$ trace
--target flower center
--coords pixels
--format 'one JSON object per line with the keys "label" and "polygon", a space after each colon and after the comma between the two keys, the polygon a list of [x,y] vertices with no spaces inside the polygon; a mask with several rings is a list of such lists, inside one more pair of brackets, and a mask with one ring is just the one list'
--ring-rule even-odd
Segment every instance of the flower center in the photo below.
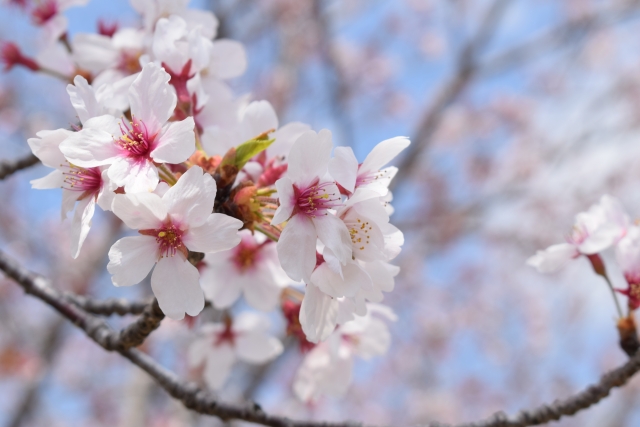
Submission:
{"label": "flower center", "polygon": [[352,243],[354,247],[360,250],[364,250],[366,246],[370,243],[370,235],[369,233],[372,229],[368,221],[364,221],[359,218],[357,218],[355,222],[345,222],[349,231]]}
{"label": "flower center", "polygon": [[64,177],[63,188],[72,191],[78,191],[86,193],[79,198],[80,200],[88,195],[98,193],[102,186],[102,178],[100,169],[96,167],[86,169],[73,165],[61,165],[64,167],[63,172]]}
{"label": "flower center", "polygon": [[340,206],[342,203],[339,193],[328,193],[327,187],[332,186],[336,187],[334,182],[325,182],[319,184],[317,180],[310,186],[304,189],[300,189],[294,185],[294,196],[296,200],[296,207],[293,213],[301,213],[310,217],[314,217],[327,214],[326,210]]}
{"label": "flower center", "polygon": [[132,121],[126,122],[123,119],[120,123],[120,128],[122,135],[119,139],[115,140],[118,145],[129,153],[129,157],[134,157],[149,158],[149,154],[153,147],[153,143],[155,139],[156,135],[150,135],[146,125],[140,120],[132,116]]}
{"label": "flower center", "polygon": [[32,12],[32,17],[36,25],[42,25],[47,22],[57,14],[58,10],[57,4],[55,0],[46,0],[39,4]]}
{"label": "flower center", "polygon": [[260,250],[262,245],[258,244],[252,239],[244,238],[234,250],[232,261],[241,274],[254,269],[260,257]]}
{"label": "flower center", "polygon": [[174,256],[178,250],[183,251],[184,246],[182,239],[183,231],[172,224],[169,224],[160,229],[157,230],[156,241],[158,243],[162,257]]}
{"label": "flower center", "polygon": [[234,347],[235,343],[235,339],[237,334],[232,330],[232,322],[230,316],[225,316],[223,320],[224,322],[224,329],[220,332],[215,335],[214,346],[219,346],[223,344],[223,343],[227,343]]}
{"label": "flower center", "polygon": [[139,59],[143,52],[133,49],[124,49],[121,53],[117,68],[127,74],[134,74],[142,70],[141,69]]}

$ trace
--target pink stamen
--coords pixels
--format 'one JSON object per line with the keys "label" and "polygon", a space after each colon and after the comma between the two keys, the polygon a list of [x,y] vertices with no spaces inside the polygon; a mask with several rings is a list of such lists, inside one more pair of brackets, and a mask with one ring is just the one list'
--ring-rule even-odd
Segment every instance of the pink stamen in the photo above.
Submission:
{"label": "pink stamen", "polygon": [[261,249],[265,244],[258,244],[253,238],[249,237],[249,238],[246,237],[241,240],[240,244],[233,249],[232,261],[239,272],[244,273],[248,271],[254,270],[261,257]]}
{"label": "pink stamen", "polygon": [[300,213],[310,217],[314,217],[327,214],[326,210],[338,207],[342,205],[341,196],[337,193],[327,193],[327,187],[336,185],[332,182],[319,183],[317,179],[315,182],[305,189],[300,189],[294,185],[294,196],[296,200],[296,206],[293,213]]}
{"label": "pink stamen", "polygon": [[64,180],[63,188],[72,191],[79,191],[83,192],[96,193],[100,191],[102,184],[102,178],[100,169],[96,167],[86,169],[73,165],[69,165],[67,170],[63,170]]}
{"label": "pink stamen", "polygon": [[153,148],[154,142],[156,135],[150,135],[145,123],[134,117],[131,120],[128,125],[124,120],[120,122],[121,137],[115,141],[121,148],[128,151],[128,157],[134,157],[148,159],[149,155]]}

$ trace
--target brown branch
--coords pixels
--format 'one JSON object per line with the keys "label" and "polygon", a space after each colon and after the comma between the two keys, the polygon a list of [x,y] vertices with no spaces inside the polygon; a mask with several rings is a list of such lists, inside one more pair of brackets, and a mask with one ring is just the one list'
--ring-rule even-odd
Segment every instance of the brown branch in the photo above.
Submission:
{"label": "brown branch", "polygon": [[87,312],[93,314],[106,316],[117,315],[123,316],[126,315],[137,315],[142,314],[146,307],[150,304],[149,302],[131,301],[121,298],[115,298],[103,300],[98,300],[84,296],[69,292],[65,292],[63,295],[73,303]]}
{"label": "brown branch", "polygon": [[157,299],[154,298],[153,302],[145,307],[141,315],[136,321],[129,325],[124,329],[120,331],[116,338],[111,334],[108,345],[112,348],[125,349],[141,345],[148,336],[152,332],[159,327],[161,322],[165,316],[159,306]]}
{"label": "brown branch", "polygon": [[25,157],[14,160],[4,160],[0,162],[0,180],[4,179],[16,172],[37,164],[41,161],[37,157],[32,154],[30,154]]}

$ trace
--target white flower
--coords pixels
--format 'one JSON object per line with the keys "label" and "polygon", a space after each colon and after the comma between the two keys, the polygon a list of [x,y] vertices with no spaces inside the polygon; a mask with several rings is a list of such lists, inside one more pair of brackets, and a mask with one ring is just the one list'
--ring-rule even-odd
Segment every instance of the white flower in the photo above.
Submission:
{"label": "white flower", "polygon": [[282,353],[283,347],[280,341],[267,333],[270,327],[268,319],[258,314],[245,312],[237,316],[232,322],[230,318],[225,319],[225,323],[212,323],[203,325],[199,332],[199,336],[190,346],[188,352],[188,362],[191,367],[197,367],[205,363],[204,378],[208,386],[213,389],[220,389],[226,381],[231,370],[237,359],[252,364],[263,364],[273,359]]}
{"label": "white flower", "polygon": [[351,257],[351,243],[348,231],[344,223],[328,210],[338,207],[342,204],[338,190],[334,182],[329,180],[326,174],[332,146],[330,131],[324,130],[317,134],[312,131],[306,132],[297,139],[290,151],[287,175],[276,182],[280,205],[276,211],[271,224],[276,225],[288,220],[278,242],[277,246],[280,263],[289,276],[296,281],[304,280],[308,284],[316,263],[316,244],[318,237],[326,247],[330,249],[341,264],[345,264]]}
{"label": "white flower", "polygon": [[142,15],[145,31],[152,32],[157,23],[160,18],[166,18],[172,15],[178,15],[187,22],[189,28],[201,27],[204,36],[210,39],[214,37],[216,33],[218,25],[218,20],[211,12],[187,8],[189,0],[131,0],[132,7]]}
{"label": "white flower", "polygon": [[252,235],[250,231],[244,230],[239,233],[242,239],[239,245],[231,250],[207,255],[204,260],[206,265],[203,270],[201,277],[201,283],[207,299],[211,301],[216,308],[221,309],[230,307],[243,294],[248,303],[256,309],[267,311],[273,310],[277,306],[283,288],[291,281],[279,265],[275,244],[260,234]]}
{"label": "white flower", "polygon": [[66,218],[67,213],[75,209],[72,221],[71,229],[72,257],[77,258],[90,229],[96,203],[104,210],[109,210],[116,186],[111,183],[105,171],[97,167],[89,168],[82,168],[68,163],[59,148],[61,142],[74,133],[64,129],[49,131],[45,130],[37,133],[37,137],[28,139],[28,143],[34,154],[47,166],[55,170],[44,177],[30,181],[34,189],[43,189],[62,188],[62,219]]}
{"label": "white flower", "polygon": [[126,193],[154,191],[158,183],[158,172],[155,163],[165,163],[178,164],[188,159],[195,149],[194,122],[192,116],[178,122],[166,122],[172,116],[176,103],[176,95],[168,83],[169,75],[157,65],[151,63],[146,65],[129,89],[129,98],[133,120],[128,123],[121,121],[110,115],[104,115],[87,120],[82,130],[73,134],[60,144],[60,149],[72,164],[83,167],[92,167],[108,165],[108,176],[119,186],[124,186]]}
{"label": "white flower", "polygon": [[386,353],[390,345],[391,336],[385,322],[375,315],[379,315],[391,321],[395,321],[397,317],[389,307],[375,304],[368,304],[366,316],[357,316],[354,320],[341,326],[330,336],[328,340],[314,347],[306,356],[295,377],[293,387],[296,396],[303,401],[307,402],[315,400],[321,395],[340,396],[344,395],[351,381],[353,360],[354,356],[368,359]]}
{"label": "white flower", "polygon": [[397,172],[397,167],[389,167],[382,169],[382,167],[392,160],[411,143],[407,137],[396,137],[383,141],[376,145],[365,159],[363,163],[359,165],[351,147],[336,147],[334,156],[329,165],[329,172],[338,184],[349,194],[354,193],[357,188],[366,188],[383,196],[387,194],[389,183]]}
{"label": "white flower", "polygon": [[587,212],[580,213],[576,216],[574,226],[571,234],[567,239],[569,243],[564,243],[553,245],[544,250],[538,252],[527,260],[527,264],[532,266],[542,273],[553,272],[563,267],[572,259],[582,255],[594,255],[617,243],[626,233],[630,223],[629,218],[618,200],[608,195],[603,195],[598,204],[592,205]]}
{"label": "white flower", "polygon": [[139,230],[141,236],[122,238],[114,244],[109,252],[110,261],[107,268],[112,275],[112,282],[117,286],[129,286],[142,281],[157,262],[151,278],[151,286],[162,310],[169,318],[182,319],[185,313],[195,317],[204,307],[204,296],[199,284],[199,272],[187,259],[188,251],[211,253],[229,249],[241,242],[237,230],[243,226],[241,221],[223,214],[212,213],[216,192],[215,181],[199,167],[193,166],[161,197],[153,193],[116,195],[113,204],[113,212],[130,228]]}

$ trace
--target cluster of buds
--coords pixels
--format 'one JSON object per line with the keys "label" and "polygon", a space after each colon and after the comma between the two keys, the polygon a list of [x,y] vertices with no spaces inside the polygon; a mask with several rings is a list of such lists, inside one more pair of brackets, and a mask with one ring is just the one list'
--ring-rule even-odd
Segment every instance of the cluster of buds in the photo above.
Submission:
{"label": "cluster of buds", "polygon": [[204,365],[203,378],[212,389],[222,388],[235,359],[264,364],[284,351],[281,342],[269,333],[269,323],[258,313],[234,314],[241,296],[251,308],[264,312],[280,310],[287,321],[287,333],[298,339],[304,358],[293,389],[303,401],[347,390],[354,355],[366,358],[386,352],[391,338],[385,320],[396,320],[392,310],[381,305],[384,292],[392,291],[399,268],[388,263],[400,253],[404,235],[388,221],[392,210],[389,183],[398,170],[386,165],[410,144],[404,136],[381,141],[361,163],[349,147],[334,147],[330,130],[314,131],[306,124],[295,122],[280,127],[275,111],[267,101],[248,102],[246,97],[236,97],[224,80],[243,74],[247,62],[242,44],[229,40],[215,40],[217,21],[212,13],[187,9],[184,1],[136,0],[131,3],[142,14],[140,27],[126,28],[100,23],[99,34],[77,34],[69,41],[61,10],[78,2],[49,0],[33,11],[37,25],[48,28],[49,42],[34,59],[26,58],[15,45],[5,43],[2,52],[7,68],[17,65],[63,78],[78,119],[67,129],[43,130],[27,141],[35,155],[54,171],[31,183],[37,189],[62,188],[62,218],[71,213],[72,256],[77,258],[89,233],[96,206],[117,216],[128,228],[138,233],[118,240],[109,251],[108,270],[116,287],[138,284],[151,272],[150,285],[162,311],[174,320],[198,316],[207,302],[224,313],[222,323],[200,325],[187,355],[195,370]]}

